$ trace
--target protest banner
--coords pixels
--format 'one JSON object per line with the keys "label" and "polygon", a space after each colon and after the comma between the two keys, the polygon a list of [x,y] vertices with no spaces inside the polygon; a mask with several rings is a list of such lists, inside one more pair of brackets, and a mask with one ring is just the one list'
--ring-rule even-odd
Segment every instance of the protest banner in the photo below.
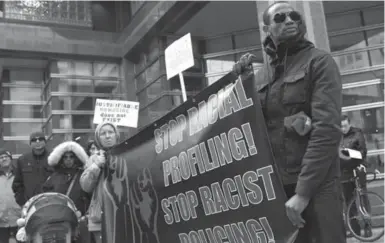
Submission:
{"label": "protest banner", "polygon": [[116,100],[96,99],[93,123],[98,124],[105,122],[110,122],[115,124],[119,126],[132,127],[136,128],[137,127],[139,111],[139,102]]}
{"label": "protest banner", "polygon": [[293,243],[297,231],[287,218],[284,204],[287,199],[276,171],[260,105],[253,93],[253,76],[241,82],[230,72],[224,77],[134,136],[112,149],[108,155],[108,163],[103,182],[103,215],[102,226],[104,243],[223,243]]}
{"label": "protest banner", "polygon": [[187,99],[187,96],[182,72],[190,67],[194,66],[194,60],[192,44],[191,38],[191,34],[189,33],[175,41],[165,49],[165,59],[167,80],[168,80],[178,74],[179,76],[182,94],[184,103]]}

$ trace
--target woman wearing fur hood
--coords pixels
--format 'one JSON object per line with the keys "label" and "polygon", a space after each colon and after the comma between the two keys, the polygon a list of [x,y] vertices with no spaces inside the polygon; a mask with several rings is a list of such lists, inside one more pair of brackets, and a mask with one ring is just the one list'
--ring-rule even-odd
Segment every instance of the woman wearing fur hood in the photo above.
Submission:
{"label": "woman wearing fur hood", "polygon": [[84,215],[89,205],[90,195],[81,189],[79,181],[85,165],[88,159],[88,156],[82,146],[77,143],[72,141],[68,141],[60,144],[52,151],[48,158],[48,164],[54,168],[54,172],[43,185],[43,192],[56,192],[64,194],[71,198],[80,212]]}

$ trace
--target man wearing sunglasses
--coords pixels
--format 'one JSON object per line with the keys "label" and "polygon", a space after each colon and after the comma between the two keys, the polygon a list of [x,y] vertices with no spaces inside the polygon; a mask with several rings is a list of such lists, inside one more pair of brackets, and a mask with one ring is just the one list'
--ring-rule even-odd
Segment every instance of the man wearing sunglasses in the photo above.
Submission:
{"label": "man wearing sunglasses", "polygon": [[[268,63],[256,74],[255,86],[262,108],[278,173],[282,181],[289,200],[285,204],[287,216],[294,225],[299,228],[299,233],[295,242],[338,243],[346,242],[346,232],[343,221],[342,204],[340,198],[341,188],[339,187],[340,165],[338,151],[341,135],[340,126],[342,95],[342,86],[338,67],[330,54],[314,47],[312,43],[305,38],[306,28],[303,17],[287,2],[276,2],[267,8],[263,14],[263,29],[267,36],[264,42],[264,49],[268,58]],[[253,54],[245,54],[233,67],[234,72],[243,78],[248,76],[252,71]]]}
{"label": "man wearing sunglasses", "polygon": [[30,146],[32,151],[28,153],[22,155],[17,161],[14,171],[15,177],[12,186],[13,191],[15,195],[16,202],[21,206],[23,206],[25,202],[35,195],[42,193],[42,185],[51,174],[53,172],[52,168],[48,166],[47,159],[49,153],[46,149],[46,139],[44,133],[40,132],[35,132],[30,135]]}

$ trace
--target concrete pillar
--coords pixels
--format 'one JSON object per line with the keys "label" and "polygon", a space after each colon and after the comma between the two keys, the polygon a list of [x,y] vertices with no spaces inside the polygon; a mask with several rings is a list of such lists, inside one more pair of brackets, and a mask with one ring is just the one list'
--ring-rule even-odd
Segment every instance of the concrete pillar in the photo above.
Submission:
{"label": "concrete pillar", "polygon": [[[330,51],[329,41],[327,33],[326,23],[324,10],[322,1],[290,1],[290,3],[295,9],[301,13],[306,23],[307,27],[307,33],[306,38],[315,44],[316,47],[327,51]],[[275,2],[274,0],[267,1],[256,1],[258,20],[258,24],[260,29],[261,37],[261,44],[267,35],[263,31],[263,23],[262,16],[265,9],[271,4]],[[264,52],[264,60],[267,60],[265,54]]]}
{"label": "concrete pillar", "polygon": [[323,3],[322,1],[292,1],[291,3],[293,7],[297,10],[302,14],[307,26],[307,37],[310,41],[314,43],[317,48],[330,52],[330,48],[324,10]]}

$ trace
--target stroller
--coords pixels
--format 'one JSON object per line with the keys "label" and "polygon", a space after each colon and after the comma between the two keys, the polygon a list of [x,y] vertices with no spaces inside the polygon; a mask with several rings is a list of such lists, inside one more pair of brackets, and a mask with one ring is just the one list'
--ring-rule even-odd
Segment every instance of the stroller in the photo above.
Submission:
{"label": "stroller", "polygon": [[77,234],[77,229],[81,213],[76,208],[72,200],[68,197],[62,194],[49,192],[50,193],[43,193],[35,196],[26,202],[22,210],[22,217],[17,221],[19,229],[16,237],[18,241],[30,243],[71,243]]}

